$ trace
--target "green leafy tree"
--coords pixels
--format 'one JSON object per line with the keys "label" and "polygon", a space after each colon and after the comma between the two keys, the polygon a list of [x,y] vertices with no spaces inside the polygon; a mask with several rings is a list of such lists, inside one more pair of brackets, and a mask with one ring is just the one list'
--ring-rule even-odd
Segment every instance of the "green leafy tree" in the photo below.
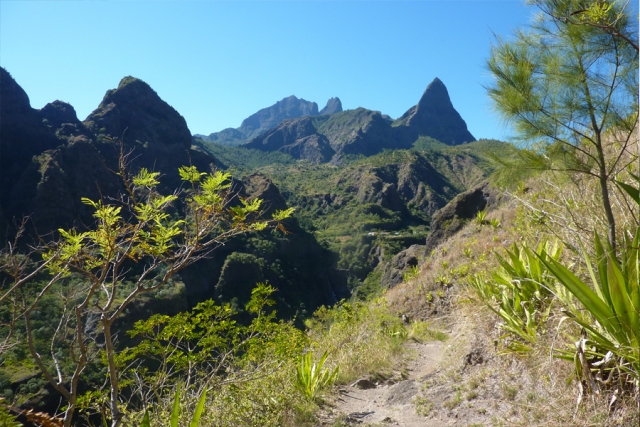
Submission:
{"label": "green leafy tree", "polygon": [[637,29],[631,23],[632,16],[627,11],[628,2],[610,1],[561,0],[532,0],[531,3],[539,7],[545,14],[549,15],[552,19],[572,25],[593,27],[622,40],[638,52]]}
{"label": "green leafy tree", "polygon": [[[496,109],[508,123],[512,124],[523,141],[532,144],[520,154],[522,162],[516,168],[556,170],[586,174],[598,181],[604,214],[608,229],[608,239],[614,251],[616,243],[616,221],[612,210],[611,193],[616,174],[627,165],[636,162],[637,155],[628,150],[637,137],[638,109],[638,61],[636,20],[632,19],[625,10],[613,2],[561,0],[535,1],[544,11],[529,29],[518,31],[512,41],[499,40],[493,47],[487,66],[495,81],[487,89]],[[575,8],[586,11],[581,15],[611,21],[611,27],[604,28],[598,25],[577,25]]]}
{"label": "green leafy tree", "polygon": [[[261,199],[246,200],[231,191],[230,175],[222,172],[202,173],[192,166],[182,167],[178,170],[186,188],[165,196],[158,191],[160,173],[143,169],[132,177],[126,167],[126,156],[121,155],[120,172],[127,194],[110,203],[82,198],[83,202],[94,210],[95,225],[88,231],[58,229],[59,239],[43,248],[41,262],[26,258],[13,249],[15,245],[3,252],[2,269],[11,279],[4,282],[0,302],[7,302],[14,306],[12,324],[22,317],[30,355],[46,379],[67,401],[63,425],[70,426],[76,410],[80,379],[91,362],[102,359],[108,375],[109,409],[112,427],[120,426],[122,416],[114,324],[131,304],[141,296],[171,285],[173,277],[184,268],[207,256],[226,240],[243,233],[263,230],[289,217],[293,209],[276,212],[270,220],[261,219]],[[62,279],[68,282],[59,287],[60,315],[49,339],[48,349],[34,321],[51,291]],[[46,271],[50,274],[42,286],[28,286],[35,276]]]}

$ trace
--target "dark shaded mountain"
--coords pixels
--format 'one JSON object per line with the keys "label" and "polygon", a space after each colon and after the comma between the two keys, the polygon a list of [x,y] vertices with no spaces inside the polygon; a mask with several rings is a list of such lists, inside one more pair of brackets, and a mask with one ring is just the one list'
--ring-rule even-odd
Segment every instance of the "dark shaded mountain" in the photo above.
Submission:
{"label": "dark shaded mountain", "polygon": [[415,138],[420,135],[428,136],[449,145],[457,145],[475,141],[475,139],[467,129],[466,123],[452,105],[447,89],[440,79],[436,78],[427,87],[418,104],[407,111],[393,125],[400,128],[405,126],[408,136]]}
{"label": "dark shaded mountain", "polygon": [[165,102],[143,81],[130,77],[123,78],[117,89],[109,90],[98,108],[83,122],[79,121],[72,106],[59,101],[52,102],[40,110],[32,109],[24,92],[6,71],[2,69],[2,169],[0,173],[2,180],[1,210],[5,217],[5,225],[25,216],[30,216],[30,225],[41,235],[60,228],[85,227],[93,223],[92,211],[80,201],[83,196],[92,199],[115,197],[123,191],[123,186],[117,174],[120,145],[113,140],[123,137],[125,152],[130,152],[131,169],[135,172],[141,167],[162,171],[161,185],[164,189],[175,188],[180,182],[177,170],[179,166],[192,164],[207,172],[214,159],[203,153],[190,149],[191,135],[184,118]]}
{"label": "dark shaded mountain", "polygon": [[[31,108],[28,96],[4,68],[0,68],[0,193],[0,206],[7,217],[11,219],[11,214],[7,207],[11,200],[11,190],[19,179],[21,174],[30,162],[33,156],[40,154],[46,150],[55,148],[64,142],[55,135],[55,131],[40,111]],[[5,230],[7,225],[0,221],[0,237]]]}
{"label": "dark shaded mountain", "polygon": [[107,135],[113,138],[122,138],[141,145],[150,144],[168,146],[178,145],[187,150],[191,147],[191,134],[183,117],[167,103],[160,99],[159,95],[144,81],[129,76],[122,79],[117,88],[107,91],[100,105],[84,121],[85,125],[98,135]]}
{"label": "dark shaded mountain", "polygon": [[317,103],[300,99],[292,95],[277,102],[272,106],[262,109],[245,119],[242,123],[240,127],[236,129],[230,128],[225,129],[219,132],[213,133],[208,136],[200,135],[195,136],[209,142],[214,142],[227,145],[239,145],[263,134],[271,129],[275,128],[284,121],[309,116],[328,115],[342,111],[342,106],[341,101],[337,97],[329,99],[325,107],[319,112]]}
{"label": "dark shaded mountain", "polygon": [[[450,145],[457,145],[476,140],[468,131],[464,121],[453,107],[444,84],[437,77],[427,88],[419,102],[395,122],[378,112],[360,108],[315,118],[311,121],[304,119],[288,121],[248,142],[244,147],[266,151],[280,151],[289,154],[298,159],[306,159],[314,163],[326,162],[330,159],[337,164],[343,155],[359,155],[370,156],[385,150],[410,148],[423,135]],[[324,147],[324,140],[328,141],[334,155]],[[331,99],[326,108],[330,107]]]}

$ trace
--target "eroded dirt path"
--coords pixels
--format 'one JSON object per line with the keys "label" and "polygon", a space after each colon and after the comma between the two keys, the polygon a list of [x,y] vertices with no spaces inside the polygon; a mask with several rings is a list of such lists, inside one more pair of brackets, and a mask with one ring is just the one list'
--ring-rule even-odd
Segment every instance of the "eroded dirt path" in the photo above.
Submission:
{"label": "eroded dirt path", "polygon": [[340,395],[334,403],[331,419],[342,419],[349,424],[366,426],[371,425],[383,425],[409,427],[434,427],[443,425],[441,420],[428,419],[416,413],[416,409],[412,402],[414,398],[419,392],[425,379],[436,370],[441,361],[443,350],[443,343],[438,341],[424,343],[412,342],[407,344],[408,350],[407,357],[399,368],[403,371],[403,379],[394,383],[380,384],[375,384],[365,381],[361,384],[345,387],[340,390]]}

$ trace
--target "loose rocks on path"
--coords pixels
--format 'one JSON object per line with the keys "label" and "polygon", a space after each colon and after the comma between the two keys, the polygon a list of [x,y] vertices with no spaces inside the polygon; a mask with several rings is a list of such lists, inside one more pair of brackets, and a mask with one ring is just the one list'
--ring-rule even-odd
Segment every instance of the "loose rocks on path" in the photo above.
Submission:
{"label": "loose rocks on path", "polygon": [[349,424],[366,426],[371,424],[407,427],[435,427],[443,424],[437,420],[429,419],[417,414],[412,402],[414,397],[419,393],[424,378],[435,371],[442,356],[443,343],[436,341],[427,343],[421,343],[413,342],[408,344],[409,350],[413,355],[405,364],[405,370],[407,374],[402,380],[392,384],[375,384],[367,379],[361,379],[341,390],[340,395],[334,403],[335,406],[331,418],[335,420],[340,417]]}

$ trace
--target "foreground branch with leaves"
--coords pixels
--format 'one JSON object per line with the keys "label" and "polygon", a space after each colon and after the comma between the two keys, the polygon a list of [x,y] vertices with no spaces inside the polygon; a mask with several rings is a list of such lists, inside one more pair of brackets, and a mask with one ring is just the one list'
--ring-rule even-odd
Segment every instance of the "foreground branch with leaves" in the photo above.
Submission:
{"label": "foreground branch with leaves", "polygon": [[[88,231],[58,229],[60,239],[37,249],[42,255],[40,262],[16,252],[13,245],[3,253],[3,269],[13,280],[3,282],[1,302],[12,306],[8,327],[3,328],[5,348],[10,344],[16,322],[22,317],[30,355],[46,379],[66,400],[63,425],[70,426],[75,413],[80,379],[89,364],[102,359],[108,372],[110,419],[113,427],[120,425],[122,416],[114,324],[128,307],[142,295],[153,293],[171,284],[174,276],[186,267],[207,256],[225,241],[240,234],[264,230],[272,226],[282,227],[281,222],[292,214],[293,209],[278,211],[268,220],[260,218],[262,199],[245,200],[232,191],[230,175],[222,172],[204,173],[191,166],[179,168],[180,177],[188,186],[169,195],[162,195],[158,190],[160,173],[142,169],[134,176],[129,176],[122,158],[120,173],[127,193],[116,200],[91,200],[83,197],[82,202],[94,210],[95,225]],[[59,321],[50,339],[48,355],[42,352],[42,337],[37,335],[33,315],[43,309],[42,303],[55,286],[63,283],[57,290],[60,294]],[[45,271],[50,275],[42,287],[26,286],[37,274],[42,276]]]}

